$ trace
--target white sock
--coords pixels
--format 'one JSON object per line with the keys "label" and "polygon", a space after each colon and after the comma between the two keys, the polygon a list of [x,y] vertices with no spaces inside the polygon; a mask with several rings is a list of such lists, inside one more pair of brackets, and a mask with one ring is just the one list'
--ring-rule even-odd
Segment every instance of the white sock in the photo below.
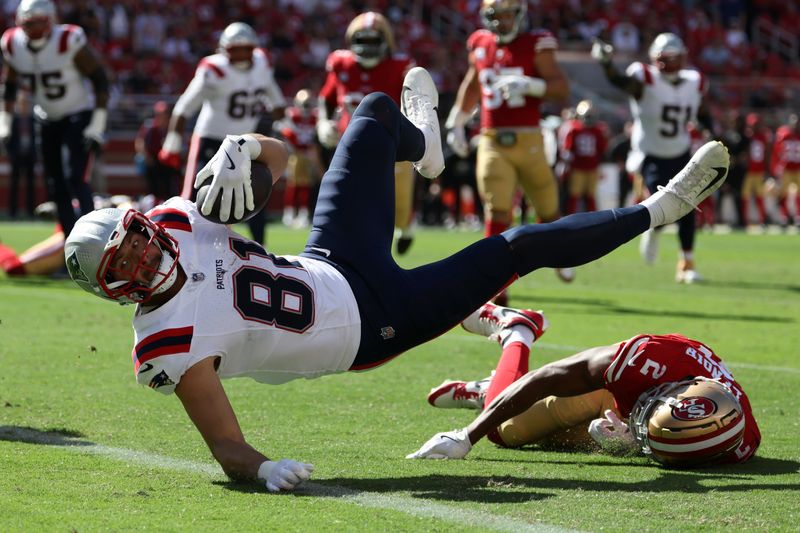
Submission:
{"label": "white sock", "polygon": [[515,342],[520,342],[529,347],[533,344],[535,337],[533,331],[526,326],[520,325],[516,325],[507,329],[502,332],[502,347],[504,348],[508,345]]}
{"label": "white sock", "polygon": [[675,222],[687,212],[686,208],[690,207],[676,196],[676,195],[659,190],[641,202],[648,210],[650,214],[650,229]]}

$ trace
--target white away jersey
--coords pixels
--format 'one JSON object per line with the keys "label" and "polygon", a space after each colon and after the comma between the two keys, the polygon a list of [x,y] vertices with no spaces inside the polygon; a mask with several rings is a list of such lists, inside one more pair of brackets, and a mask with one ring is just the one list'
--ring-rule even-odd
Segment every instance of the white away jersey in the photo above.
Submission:
{"label": "white away jersey", "polygon": [[5,31],[0,41],[4,59],[18,74],[20,87],[29,91],[33,96],[35,114],[42,119],[54,121],[94,107],[94,96],[91,84],[78,70],[74,62],[75,55],[88,43],[82,27],[66,24],[54,26],[45,46],[36,53],[27,47],[29,39],[20,27],[14,27]]}
{"label": "white away jersey", "polygon": [[260,48],[253,51],[253,66],[247,70],[241,70],[234,67],[225,54],[218,53],[204,58],[199,63],[195,75],[175,106],[174,113],[186,117],[193,116],[202,104],[194,130],[195,136],[221,140],[228,134],[242,134],[254,131],[260,116],[267,110],[286,106],[285,99],[275,80],[266,52]]}
{"label": "white away jersey", "polygon": [[263,383],[278,384],[298,378],[311,378],[348,370],[356,355],[360,340],[360,317],[353,293],[342,274],[325,262],[299,257],[270,255],[259,245],[220,225],[203,219],[193,203],[181,198],[175,198],[147,213],[148,217],[163,227],[179,241],[180,263],[188,276],[184,287],[167,303],[147,313],[139,306],[133,321],[135,341],[132,357],[138,382],[166,394],[173,392],[182,375],[193,365],[210,356],[221,356],[218,373],[221,378],[248,376]]}
{"label": "white away jersey", "polygon": [[636,62],[628,67],[627,74],[641,81],[644,85],[640,100],[631,99],[630,104],[634,122],[631,137],[631,151],[662,158],[670,158],[680,156],[688,151],[691,141],[687,127],[687,122],[696,121],[696,115],[706,88],[703,76],[700,72],[690,69],[682,69],[678,74],[680,81],[675,83],[668,81],[655,66]]}

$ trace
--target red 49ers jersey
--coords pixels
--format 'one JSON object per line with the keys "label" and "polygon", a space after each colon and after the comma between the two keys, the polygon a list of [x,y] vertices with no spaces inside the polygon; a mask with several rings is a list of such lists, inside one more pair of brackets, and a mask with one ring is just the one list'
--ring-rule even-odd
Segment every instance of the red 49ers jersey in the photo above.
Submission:
{"label": "red 49ers jersey", "polygon": [[303,150],[309,148],[314,144],[315,135],[315,128],[317,121],[317,114],[316,110],[306,113],[296,107],[288,107],[285,112],[285,118],[283,122],[283,127],[279,130],[293,148]]}
{"label": "red 49ers jersey", "polygon": [[620,344],[614,359],[604,373],[605,388],[613,394],[618,409],[621,415],[627,417],[641,394],[654,386],[698,376],[719,380],[729,386],[740,402],[745,415],[745,433],[742,443],[730,458],[731,462],[746,461],[758,448],[761,438],[760,431],[754,418],[749,400],[741,387],[719,357],[710,348],[699,342],[680,335],[669,335],[640,335]]}
{"label": "red 49ers jersey", "polygon": [[538,127],[540,118],[540,99],[528,96],[517,102],[507,102],[494,86],[500,76],[507,75],[523,75],[533,77],[540,77],[535,65],[536,54],[542,51],[557,49],[557,40],[549,31],[539,30],[521,34],[510,43],[500,44],[492,32],[483,29],[475,31],[468,39],[467,46],[471,62],[476,69],[481,89],[481,129],[500,128]]}
{"label": "red 49ers jersey", "polygon": [[383,60],[373,68],[367,69],[357,63],[355,54],[349,50],[335,50],[328,57],[326,63],[327,77],[324,85],[320,91],[319,96],[326,101],[328,106],[337,109],[339,116],[338,126],[340,133],[344,132],[349,122],[351,114],[366,95],[372,92],[382,92],[388,94],[399,106],[399,101],[405,74],[417,64],[405,55],[396,54]]}
{"label": "red 49ers jersey", "polygon": [[766,171],[766,156],[767,148],[772,139],[771,132],[765,128],[758,131],[746,133],[749,142],[748,153],[748,172],[755,173],[760,173]]}
{"label": "red 49ers jersey", "polygon": [[785,170],[793,171],[800,170],[800,133],[796,133],[786,126],[781,126],[776,133],[776,140],[773,149],[772,163],[778,174]]}
{"label": "red 49ers jersey", "polygon": [[564,149],[571,154],[571,165],[573,169],[584,170],[594,170],[598,168],[607,147],[608,139],[605,124],[596,124],[592,126],[587,126],[578,120],[571,121],[564,138]]}

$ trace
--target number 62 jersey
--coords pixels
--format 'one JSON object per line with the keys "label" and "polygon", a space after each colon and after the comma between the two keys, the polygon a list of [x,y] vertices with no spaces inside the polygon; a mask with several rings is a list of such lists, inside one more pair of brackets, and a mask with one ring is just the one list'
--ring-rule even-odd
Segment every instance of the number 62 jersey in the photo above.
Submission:
{"label": "number 62 jersey", "polygon": [[194,203],[174,197],[146,215],[175,237],[180,247],[180,263],[187,275],[185,286],[165,304],[152,310],[139,306],[133,320],[135,343],[132,355],[137,381],[165,394],[171,393],[189,368],[205,358],[220,356],[218,375],[222,378],[247,376],[264,383],[277,384],[298,378],[310,378],[349,370],[360,344],[360,315],[352,292],[345,278],[330,264],[313,259],[269,254],[259,245],[220,225],[201,218]]}

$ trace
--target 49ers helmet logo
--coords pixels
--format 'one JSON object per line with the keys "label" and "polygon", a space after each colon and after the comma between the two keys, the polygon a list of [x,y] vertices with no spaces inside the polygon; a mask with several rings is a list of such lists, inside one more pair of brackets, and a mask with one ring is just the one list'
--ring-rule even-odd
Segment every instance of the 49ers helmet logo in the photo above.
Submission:
{"label": "49ers helmet logo", "polygon": [[717,404],[712,400],[705,397],[691,397],[681,399],[672,409],[672,416],[678,420],[687,421],[693,421],[702,419],[710,416],[717,411]]}

